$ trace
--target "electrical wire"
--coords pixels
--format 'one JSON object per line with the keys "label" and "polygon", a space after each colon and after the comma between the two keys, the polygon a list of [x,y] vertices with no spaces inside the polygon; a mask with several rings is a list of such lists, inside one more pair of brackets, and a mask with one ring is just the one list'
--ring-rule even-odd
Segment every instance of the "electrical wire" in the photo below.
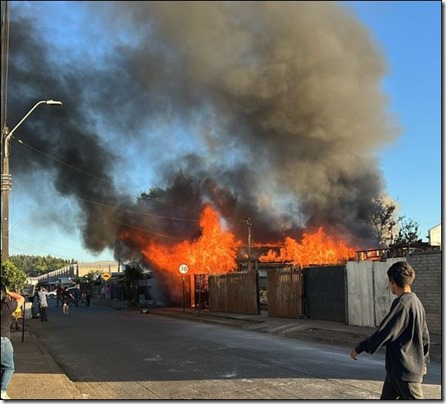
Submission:
{"label": "electrical wire", "polygon": [[[78,171],[94,179],[102,182],[108,184],[109,181],[99,177],[93,175],[79,168],[67,163],[48,154],[30,145],[19,138],[12,136],[13,138],[26,147],[52,160],[57,162],[70,168]],[[138,214],[144,216],[149,216],[158,218],[163,219],[182,221],[199,222],[199,219],[190,219],[177,217],[157,215],[156,214],[139,211],[132,209],[126,209],[120,208],[105,204],[78,197],[78,199],[83,200],[90,203],[99,204],[103,206],[112,208],[121,211]],[[191,209],[181,206],[170,204],[167,202],[161,200],[153,199],[152,202],[160,203],[174,208],[188,210],[198,215],[202,213]],[[241,219],[229,218],[225,217],[225,221],[226,220],[245,223],[252,226],[250,219],[245,220]],[[14,149],[17,153],[21,153],[15,147]]]}

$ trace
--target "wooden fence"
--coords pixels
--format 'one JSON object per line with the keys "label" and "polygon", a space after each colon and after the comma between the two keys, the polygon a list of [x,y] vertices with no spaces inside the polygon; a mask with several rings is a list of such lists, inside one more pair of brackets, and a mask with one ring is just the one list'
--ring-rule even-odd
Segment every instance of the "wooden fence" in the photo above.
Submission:
{"label": "wooden fence", "polygon": [[268,271],[268,315],[276,317],[299,318],[303,315],[303,271],[299,268],[294,268],[292,269],[285,269],[274,271]]}
{"label": "wooden fence", "polygon": [[246,272],[237,272],[218,275],[210,275],[208,279],[209,287],[209,310],[214,311],[230,313],[251,314],[260,314],[258,296],[258,282],[257,271],[250,271]]}

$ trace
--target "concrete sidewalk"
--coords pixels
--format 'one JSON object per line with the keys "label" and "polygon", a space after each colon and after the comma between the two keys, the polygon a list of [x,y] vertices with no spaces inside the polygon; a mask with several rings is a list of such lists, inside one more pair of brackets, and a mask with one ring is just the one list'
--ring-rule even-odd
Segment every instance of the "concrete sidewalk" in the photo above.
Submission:
{"label": "concrete sidewalk", "polygon": [[[215,313],[204,310],[173,308],[157,308],[149,310],[148,315],[161,315],[172,316],[186,320],[208,322],[226,326],[239,327],[250,331],[268,333],[298,339],[302,339],[335,344],[345,346],[347,354],[353,345],[374,331],[370,328],[351,326],[338,322],[302,319],[292,319],[269,317],[265,311],[258,315],[248,315],[221,313]],[[22,335],[22,330],[11,333],[11,338],[15,352],[16,371],[13,377],[8,393],[11,399],[23,400],[36,399],[55,399],[59,400],[87,398],[64,373],[36,336],[32,334],[32,325],[27,327]],[[441,364],[441,335],[432,335],[431,359]],[[92,305],[108,306],[112,309],[127,310],[126,304],[118,302],[97,300],[92,300]]]}
{"label": "concrete sidewalk", "polygon": [[[8,390],[8,394],[12,400],[25,400],[48,399],[66,400],[75,399],[81,399],[85,398],[63,372],[51,356],[35,336],[25,328],[25,332],[22,336],[22,330],[11,333],[11,339],[14,349],[16,371],[15,372]],[[39,321],[37,320],[27,320],[30,321]]]}

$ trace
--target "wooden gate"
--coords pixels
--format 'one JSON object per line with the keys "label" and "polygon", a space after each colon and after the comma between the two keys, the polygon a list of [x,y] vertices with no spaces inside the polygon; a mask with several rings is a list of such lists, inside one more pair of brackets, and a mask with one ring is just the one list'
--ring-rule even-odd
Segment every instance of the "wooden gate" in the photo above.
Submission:
{"label": "wooden gate", "polygon": [[209,275],[208,281],[209,287],[209,311],[246,314],[260,314],[259,308],[258,285],[258,278],[257,271],[250,271],[246,272],[238,272],[216,275]]}
{"label": "wooden gate", "polygon": [[283,269],[275,271],[268,271],[267,275],[268,279],[268,315],[275,317],[300,318],[303,314],[303,307],[302,303],[303,299],[303,272],[301,268],[294,267],[289,269]]}

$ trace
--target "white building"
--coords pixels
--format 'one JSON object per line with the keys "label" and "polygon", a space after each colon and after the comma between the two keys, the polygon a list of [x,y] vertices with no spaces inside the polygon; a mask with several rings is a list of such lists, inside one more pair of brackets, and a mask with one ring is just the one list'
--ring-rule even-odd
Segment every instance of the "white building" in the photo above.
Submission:
{"label": "white building", "polygon": [[428,230],[428,233],[429,245],[434,246],[439,246],[441,249],[441,224],[438,225]]}

